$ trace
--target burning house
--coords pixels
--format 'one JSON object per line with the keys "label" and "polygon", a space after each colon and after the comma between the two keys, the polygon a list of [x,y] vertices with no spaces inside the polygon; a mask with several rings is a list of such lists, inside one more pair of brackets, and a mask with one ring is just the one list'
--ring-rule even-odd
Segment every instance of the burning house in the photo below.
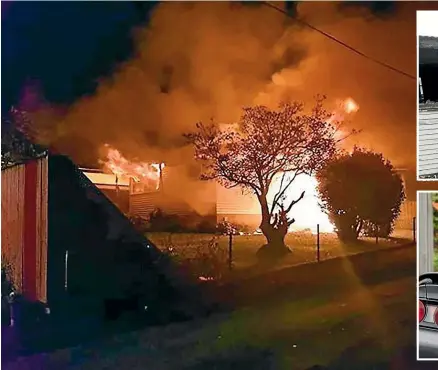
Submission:
{"label": "burning house", "polygon": [[[212,225],[225,220],[236,224],[245,225],[255,230],[259,227],[261,218],[260,205],[255,195],[243,191],[239,187],[228,189],[215,182],[193,179],[190,184],[191,190],[184,187],[184,191],[179,191],[181,177],[180,173],[185,171],[183,166],[148,165],[144,163],[136,163],[127,161],[116,149],[110,148],[107,161],[103,161],[103,168],[110,172],[114,169],[118,174],[106,173],[102,169],[98,177],[95,170],[83,169],[85,175],[116,204],[120,204],[121,197],[125,198],[126,207],[120,210],[131,215],[147,219],[153,210],[160,209],[165,213],[176,215],[197,222],[201,220],[208,220]],[[321,232],[333,232],[333,227],[327,215],[320,208],[316,189],[317,185],[315,177],[301,175],[296,178],[294,185],[287,193],[286,197],[288,201],[298,198],[302,190],[306,191],[304,198],[294,206],[292,212],[299,216],[291,227],[291,231],[308,230],[315,232],[318,224]],[[408,199],[403,203],[401,213],[397,221],[396,228],[410,230],[415,212],[415,197],[407,191]],[[398,171],[406,187],[410,173],[407,169],[400,168]],[[274,181],[271,192],[275,195],[278,184]],[[103,178],[109,180],[104,183]],[[187,193],[192,196],[187,198]]]}
{"label": "burning house", "polygon": [[98,169],[81,168],[81,170],[92,183],[102,191],[122,212],[127,213],[129,210],[129,202],[130,178],[126,176],[119,176],[115,174],[106,173]]}
{"label": "burning house", "polygon": [[87,178],[116,204],[121,211],[132,216],[147,219],[153,211],[159,209],[168,214],[178,215],[190,222],[198,223],[204,221],[209,221],[212,225],[216,225],[216,193],[214,184],[192,179],[188,182],[185,176],[184,181],[184,191],[181,191],[181,175],[185,169],[178,166],[167,166],[160,164],[135,163],[127,161],[117,150],[109,148],[107,160],[102,162],[103,170],[81,168]]}

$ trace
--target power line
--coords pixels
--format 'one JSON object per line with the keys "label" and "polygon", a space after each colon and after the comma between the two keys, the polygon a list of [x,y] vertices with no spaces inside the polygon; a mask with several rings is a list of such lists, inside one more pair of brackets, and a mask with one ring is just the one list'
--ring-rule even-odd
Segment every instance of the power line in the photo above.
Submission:
{"label": "power line", "polygon": [[326,32],[321,30],[296,16],[290,14],[286,11],[268,2],[264,1],[263,0],[263,4],[293,19],[298,22],[328,38],[351,51],[358,55],[363,57],[377,64],[393,71],[411,79],[416,80],[416,77],[410,74],[377,59],[364,53],[357,49],[349,45],[330,34]]}

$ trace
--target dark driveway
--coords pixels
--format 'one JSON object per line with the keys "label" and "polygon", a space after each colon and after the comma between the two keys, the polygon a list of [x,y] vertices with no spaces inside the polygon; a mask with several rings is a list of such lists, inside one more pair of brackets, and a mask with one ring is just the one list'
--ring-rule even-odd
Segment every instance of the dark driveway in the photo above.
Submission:
{"label": "dark driveway", "polygon": [[233,369],[237,368],[266,369],[307,369],[317,365],[321,368],[340,369],[428,369],[427,365],[414,368],[415,352],[416,304],[415,247],[402,248],[329,261],[319,264],[303,266],[229,286],[229,304],[235,306],[233,311],[190,322],[145,329],[115,336],[111,339],[102,340],[44,355],[40,354],[16,360],[5,365],[5,369],[126,369]]}

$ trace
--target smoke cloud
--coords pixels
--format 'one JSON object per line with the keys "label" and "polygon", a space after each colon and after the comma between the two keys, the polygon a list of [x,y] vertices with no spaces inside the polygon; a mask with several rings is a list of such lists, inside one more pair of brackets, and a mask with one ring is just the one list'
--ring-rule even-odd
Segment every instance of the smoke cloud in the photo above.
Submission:
{"label": "smoke cloud", "polygon": [[[101,81],[95,94],[80,99],[62,114],[39,113],[36,120],[42,140],[69,155],[79,163],[93,156],[97,157],[103,144],[107,143],[119,150],[128,158],[172,164],[180,164],[191,160],[191,149],[183,147],[182,134],[193,129],[195,123],[213,118],[219,122],[233,122],[238,119],[242,107],[254,104],[274,105],[283,100],[300,100],[311,104],[313,96],[320,93],[328,95],[329,103],[351,97],[361,106],[350,125],[363,132],[353,139],[372,149],[382,152],[397,165],[415,165],[416,82],[361,57],[317,33],[296,23],[282,14],[265,6],[222,2],[194,2],[188,3],[168,2],[158,5],[147,28],[137,30],[135,34],[137,49],[135,58],[119,66],[111,78]],[[298,5],[297,11],[300,17],[362,51],[412,75],[416,75],[416,8],[428,8],[428,3],[399,3],[396,12],[379,18],[360,6],[343,7],[338,3],[316,2],[303,2]]]}

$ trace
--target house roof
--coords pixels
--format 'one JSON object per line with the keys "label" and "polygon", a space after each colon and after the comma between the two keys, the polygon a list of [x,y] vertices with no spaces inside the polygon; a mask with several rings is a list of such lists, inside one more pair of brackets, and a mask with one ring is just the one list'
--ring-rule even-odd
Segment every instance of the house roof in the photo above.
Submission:
{"label": "house roof", "polygon": [[427,48],[438,49],[438,37],[426,36],[419,36],[419,47],[422,48]]}
{"label": "house roof", "polygon": [[419,36],[419,64],[438,64],[438,37]]}

